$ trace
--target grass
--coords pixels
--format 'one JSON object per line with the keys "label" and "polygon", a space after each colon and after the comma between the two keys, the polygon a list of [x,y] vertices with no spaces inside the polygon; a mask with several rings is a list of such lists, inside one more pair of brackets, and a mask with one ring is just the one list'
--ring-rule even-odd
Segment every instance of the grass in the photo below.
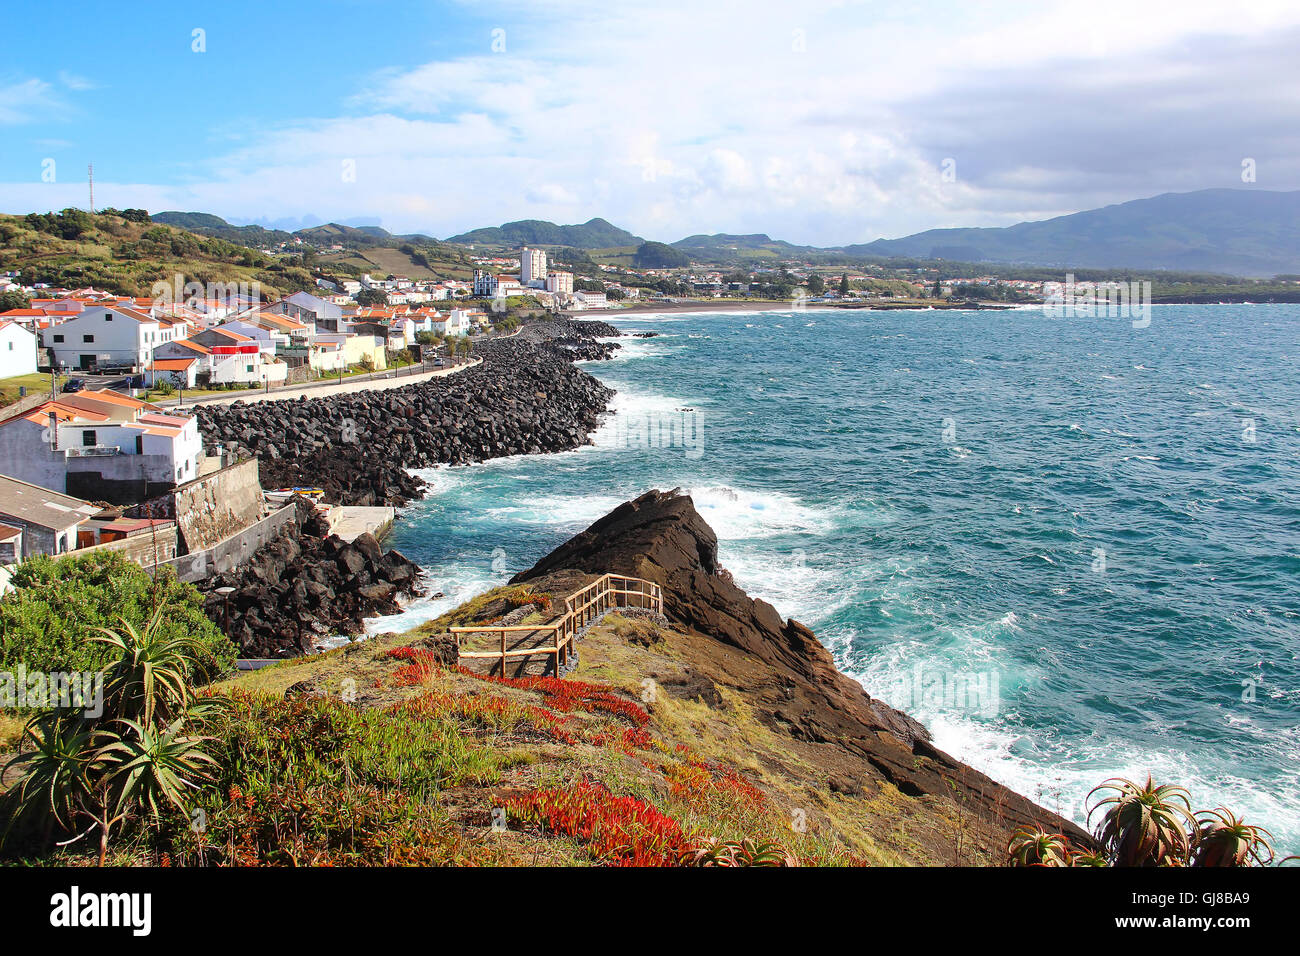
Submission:
{"label": "grass", "polygon": [[[50,384],[50,375],[42,373],[32,373],[32,374],[0,379],[0,406],[8,405],[19,400],[19,389],[25,387],[29,396],[38,392],[48,395]],[[58,376],[56,387],[61,387],[67,380],[67,376]]]}

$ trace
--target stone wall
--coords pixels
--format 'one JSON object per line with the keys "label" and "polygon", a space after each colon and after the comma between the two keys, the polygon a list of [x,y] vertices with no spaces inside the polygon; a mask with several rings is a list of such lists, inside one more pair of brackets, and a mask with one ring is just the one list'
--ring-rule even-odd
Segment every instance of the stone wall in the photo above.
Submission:
{"label": "stone wall", "polygon": [[259,522],[263,513],[263,496],[260,484],[258,462],[250,458],[175,488],[174,495],[174,514],[186,551],[191,553],[204,551]]}
{"label": "stone wall", "polygon": [[72,555],[79,556],[94,552],[115,551],[121,552],[129,559],[147,568],[155,565],[155,555],[159,565],[167,565],[178,553],[178,536],[176,526],[169,526],[153,532],[143,533],[117,540],[109,541],[76,550]]}
{"label": "stone wall", "polygon": [[173,568],[181,581],[191,583],[202,581],[215,575],[231,571],[239,566],[261,547],[271,541],[289,526],[300,527],[300,518],[295,504],[288,504],[237,533],[205,549],[194,551],[163,564]]}

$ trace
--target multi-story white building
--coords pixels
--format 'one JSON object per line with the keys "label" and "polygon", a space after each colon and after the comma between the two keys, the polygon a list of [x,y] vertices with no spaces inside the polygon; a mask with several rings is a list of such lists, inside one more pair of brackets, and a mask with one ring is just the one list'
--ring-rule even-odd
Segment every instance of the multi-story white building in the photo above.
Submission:
{"label": "multi-story white building", "polygon": [[55,367],[87,370],[101,366],[126,366],[142,368],[148,364],[155,348],[171,337],[171,327],[167,327],[167,336],[158,321],[144,313],[128,308],[94,306],[42,331],[42,347],[52,350]]}
{"label": "multi-story white building", "polygon": [[545,287],[547,291],[559,294],[572,294],[574,290],[574,275],[570,272],[557,271],[547,275]]}
{"label": "multi-story white building", "polygon": [[534,286],[541,287],[545,285],[547,273],[547,259],[545,251],[540,249],[530,249],[526,247],[522,251],[520,262],[521,266],[520,282],[525,286]]}
{"label": "multi-story white building", "polygon": [[118,503],[141,501],[198,476],[203,451],[196,417],[163,413],[160,408],[108,389],[65,395],[0,422],[0,458],[8,475],[54,491]]}

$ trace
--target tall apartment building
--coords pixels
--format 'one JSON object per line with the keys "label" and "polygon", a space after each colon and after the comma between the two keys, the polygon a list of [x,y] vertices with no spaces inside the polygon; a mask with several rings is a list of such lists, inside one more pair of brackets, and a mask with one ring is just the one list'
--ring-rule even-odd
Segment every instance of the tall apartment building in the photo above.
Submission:
{"label": "tall apartment building", "polygon": [[547,261],[545,251],[540,249],[531,249],[524,247],[521,256],[521,283],[526,286],[541,286],[545,284],[547,272]]}
{"label": "tall apartment building", "polygon": [[552,272],[546,278],[546,290],[553,293],[564,294],[572,294],[574,290],[574,277],[572,272]]}

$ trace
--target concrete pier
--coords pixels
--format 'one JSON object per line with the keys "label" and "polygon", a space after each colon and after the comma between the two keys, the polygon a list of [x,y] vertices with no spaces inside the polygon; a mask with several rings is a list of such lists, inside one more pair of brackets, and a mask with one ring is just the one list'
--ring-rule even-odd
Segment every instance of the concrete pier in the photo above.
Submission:
{"label": "concrete pier", "polygon": [[396,515],[395,508],[388,506],[369,507],[353,506],[332,506],[328,517],[330,532],[345,541],[350,542],[365,532],[370,532],[377,538],[382,538],[391,527]]}

